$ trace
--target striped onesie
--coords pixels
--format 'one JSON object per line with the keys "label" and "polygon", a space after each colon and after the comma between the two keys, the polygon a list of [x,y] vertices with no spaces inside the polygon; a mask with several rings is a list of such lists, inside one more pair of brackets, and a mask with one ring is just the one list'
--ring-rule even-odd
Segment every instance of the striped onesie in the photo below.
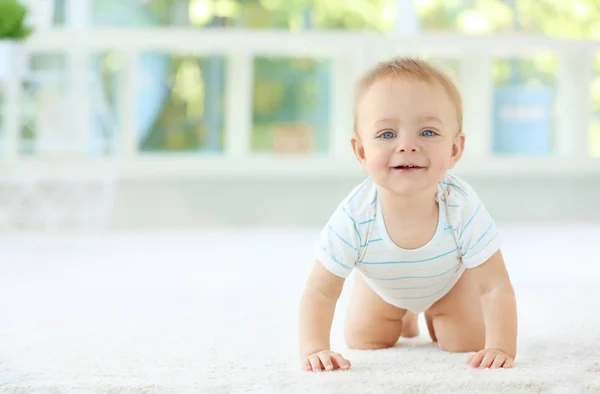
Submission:
{"label": "striped onesie", "polygon": [[355,188],[338,206],[321,232],[315,248],[316,259],[328,270],[339,277],[347,278],[355,267],[362,274],[365,281],[383,300],[397,307],[415,312],[423,312],[448,292],[457,281],[466,268],[473,268],[483,263],[500,248],[501,238],[493,220],[471,187],[464,181],[455,176],[448,174],[438,185],[436,198],[439,204],[439,218],[436,233],[427,244],[417,249],[406,250],[399,247],[390,239],[384,225],[378,193],[374,182],[369,178]]}

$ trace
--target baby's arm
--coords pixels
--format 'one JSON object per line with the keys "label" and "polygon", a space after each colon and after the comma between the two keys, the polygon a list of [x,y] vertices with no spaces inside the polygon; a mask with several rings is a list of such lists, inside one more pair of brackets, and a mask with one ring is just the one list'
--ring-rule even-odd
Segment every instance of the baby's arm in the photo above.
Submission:
{"label": "baby's arm", "polygon": [[331,273],[320,263],[316,262],[311,272],[305,289],[301,299],[299,315],[299,349],[302,367],[306,370],[313,371],[340,369],[346,369],[350,368],[350,362],[346,360],[339,354],[330,351],[330,332],[337,302],[343,287],[344,279]]}
{"label": "baby's arm", "polygon": [[507,272],[501,252],[499,250],[486,261],[486,262],[471,269],[479,286],[486,333],[485,348],[476,354],[468,361],[472,367],[480,367],[484,368],[493,367],[512,367],[516,356],[517,346],[517,312],[515,294]]}

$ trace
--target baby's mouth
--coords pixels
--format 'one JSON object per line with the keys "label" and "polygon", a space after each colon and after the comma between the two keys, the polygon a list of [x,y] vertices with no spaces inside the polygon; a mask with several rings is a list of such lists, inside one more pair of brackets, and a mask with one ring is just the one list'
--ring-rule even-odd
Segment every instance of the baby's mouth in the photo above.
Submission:
{"label": "baby's mouth", "polygon": [[416,165],[401,165],[393,167],[392,166],[392,170],[400,172],[408,172],[420,170],[426,168]]}

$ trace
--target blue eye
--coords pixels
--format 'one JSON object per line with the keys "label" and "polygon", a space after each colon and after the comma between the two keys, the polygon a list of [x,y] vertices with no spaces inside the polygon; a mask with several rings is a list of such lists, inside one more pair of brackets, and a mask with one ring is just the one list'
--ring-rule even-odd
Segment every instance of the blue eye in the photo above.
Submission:
{"label": "blue eye", "polygon": [[430,136],[434,136],[435,134],[435,132],[431,130],[427,129],[421,132],[421,136],[429,137]]}
{"label": "blue eye", "polygon": [[395,133],[391,131],[386,131],[380,135],[380,138],[387,139],[391,139],[395,137]]}

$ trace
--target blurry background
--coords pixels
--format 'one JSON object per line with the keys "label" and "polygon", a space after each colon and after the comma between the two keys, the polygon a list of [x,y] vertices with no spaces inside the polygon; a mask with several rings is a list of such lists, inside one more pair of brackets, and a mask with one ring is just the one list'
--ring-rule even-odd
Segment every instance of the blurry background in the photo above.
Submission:
{"label": "blurry background", "polygon": [[58,226],[75,212],[111,228],[143,228],[238,226],[321,226],[340,200],[364,177],[352,156],[349,139],[352,128],[351,97],[354,80],[375,61],[394,55],[417,55],[435,62],[455,79],[464,94],[467,153],[456,172],[471,182],[499,221],[518,223],[599,221],[600,217],[600,26],[600,0],[28,0],[35,32],[26,42],[26,68],[0,79],[0,166],[3,176],[3,222],[6,228],[43,218],[37,226]]}
{"label": "blurry background", "polygon": [[[443,392],[600,392],[598,361],[600,317],[590,311],[599,304],[597,251],[600,229],[600,0],[21,0],[29,5],[34,32],[25,42],[10,43],[2,38],[7,12],[0,7],[0,319],[0,392],[83,392],[205,393],[254,392],[331,392],[334,386],[345,392],[389,392],[390,387],[435,391],[443,380]],[[434,349],[401,347],[380,357],[356,352],[349,355],[358,373],[311,379],[289,371],[297,371],[297,304],[313,261],[313,242],[337,205],[364,176],[351,152],[353,83],[375,61],[397,55],[416,55],[434,62],[453,77],[463,93],[467,149],[455,172],[471,183],[506,235],[503,250],[519,299],[521,367],[501,379],[487,373],[476,379],[463,375],[463,355],[438,357]],[[341,346],[343,319],[349,297],[346,289],[336,310],[331,339]],[[384,374],[378,363],[408,372]]]}

